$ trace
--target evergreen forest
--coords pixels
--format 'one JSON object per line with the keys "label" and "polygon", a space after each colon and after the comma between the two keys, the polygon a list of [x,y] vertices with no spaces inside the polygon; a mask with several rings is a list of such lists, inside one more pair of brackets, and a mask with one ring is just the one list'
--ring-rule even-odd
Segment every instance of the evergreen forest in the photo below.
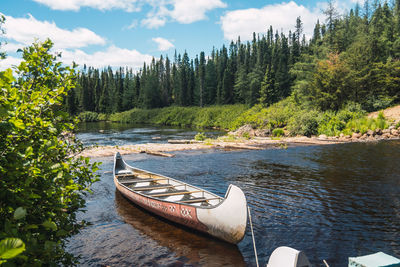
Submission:
{"label": "evergreen forest", "polygon": [[216,105],[245,104],[250,107],[256,104],[268,106],[290,96],[303,105],[307,105],[322,111],[338,111],[350,102],[358,103],[365,111],[379,110],[400,101],[400,0],[382,3],[376,0],[372,3],[366,0],[362,6],[357,5],[346,14],[339,14],[333,2],[329,1],[324,12],[326,21],[316,21],[312,37],[308,39],[304,34],[301,16],[296,19],[293,30],[287,33],[276,31],[272,27],[266,28],[266,34],[254,34],[251,41],[243,42],[239,39],[230,43],[229,47],[223,46],[219,49],[213,48],[209,56],[202,52],[191,59],[186,51],[181,55],[176,52],[172,60],[167,56],[152,60],[151,64],[146,64],[138,71],[122,67],[116,70],[111,68],[99,69],[84,66],[78,77],[78,86],[70,92],[64,102],[65,107],[71,115],[86,111],[109,114],[126,111],[135,108],[150,109],[174,106],[196,106],[200,107]]}

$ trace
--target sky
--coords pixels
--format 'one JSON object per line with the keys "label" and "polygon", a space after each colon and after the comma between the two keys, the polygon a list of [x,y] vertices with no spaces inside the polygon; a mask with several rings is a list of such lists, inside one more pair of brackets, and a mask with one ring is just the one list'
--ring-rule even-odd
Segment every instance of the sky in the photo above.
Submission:
{"label": "sky", "polygon": [[[143,62],[150,62],[153,57],[158,58],[162,55],[173,58],[175,50],[182,55],[186,50],[192,59],[202,51],[208,56],[214,47],[218,49],[239,37],[242,41],[251,40],[253,32],[264,34],[271,24],[275,30],[287,33],[294,28],[297,16],[301,16],[305,33],[308,38],[312,36],[312,32],[317,19],[323,22],[325,18],[322,11],[327,3],[322,0],[295,0],[291,1],[269,0],[161,0],[0,0],[0,14],[5,16],[6,20],[3,26],[5,33],[1,38],[2,45],[0,49],[9,55],[6,59],[0,61],[0,70],[20,63],[20,53],[15,53],[19,48],[26,47],[36,40],[42,41],[49,37],[54,43],[53,52],[61,52],[63,62],[70,65],[73,61],[81,66],[86,65],[98,68],[127,66],[136,70],[143,66]],[[336,0],[338,11],[344,12],[353,7],[357,0]]]}

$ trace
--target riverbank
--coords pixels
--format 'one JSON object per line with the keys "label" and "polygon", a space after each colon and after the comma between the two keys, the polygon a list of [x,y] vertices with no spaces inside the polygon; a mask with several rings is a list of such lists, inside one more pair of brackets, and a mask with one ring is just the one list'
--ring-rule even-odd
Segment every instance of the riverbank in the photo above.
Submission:
{"label": "riverbank", "polygon": [[84,112],[79,115],[79,119],[84,122],[95,121],[104,121],[165,126],[174,126],[196,128],[200,130],[207,128],[212,128],[222,130],[236,130],[245,125],[249,125],[254,129],[264,133],[263,136],[314,136],[324,135],[328,136],[353,135],[353,133],[364,135],[370,130],[387,129],[391,126],[400,127],[400,106],[392,107],[382,111],[368,114],[358,104],[350,103],[337,111],[322,111],[298,104],[294,98],[289,97],[268,107],[257,105],[250,108],[245,105],[230,105],[202,107],[169,107],[149,110],[141,109],[136,109],[114,114],[99,114],[92,112]]}
{"label": "riverbank", "polygon": [[244,149],[251,150],[274,149],[285,149],[289,147],[304,145],[328,145],[344,143],[359,142],[376,142],[381,140],[400,139],[399,133],[400,127],[397,129],[392,129],[393,135],[380,131],[361,136],[355,135],[351,136],[329,137],[322,135],[318,137],[307,137],[303,136],[274,138],[269,137],[235,138],[231,136],[226,136],[215,139],[208,139],[204,141],[186,140],[181,143],[176,143],[176,139],[170,143],[152,143],[117,146],[106,146],[90,147],[84,150],[81,155],[94,158],[99,157],[111,156],[118,152],[122,154],[145,153],[161,156],[175,156],[170,152],[190,150],[211,149],[216,149],[237,150]]}
{"label": "riverbank", "polygon": [[319,115],[317,111],[307,111],[295,106],[289,98],[267,108],[258,106],[248,109],[243,105],[206,107],[207,108],[191,107],[172,107],[154,110],[133,110],[107,116],[115,121],[126,122],[143,122],[147,117],[147,122],[162,125],[167,125],[215,127],[222,129],[237,129],[226,136],[215,139],[207,139],[200,142],[192,140],[182,144],[149,143],[133,145],[92,147],[84,151],[82,155],[92,157],[109,156],[118,151],[123,154],[136,153],[161,153],[175,151],[216,148],[231,149],[263,149],[277,147],[286,147],[296,145],[322,145],[349,142],[368,142],[386,139],[398,139],[400,135],[400,106],[392,107],[382,111],[366,114],[349,106],[335,113],[326,112]]}

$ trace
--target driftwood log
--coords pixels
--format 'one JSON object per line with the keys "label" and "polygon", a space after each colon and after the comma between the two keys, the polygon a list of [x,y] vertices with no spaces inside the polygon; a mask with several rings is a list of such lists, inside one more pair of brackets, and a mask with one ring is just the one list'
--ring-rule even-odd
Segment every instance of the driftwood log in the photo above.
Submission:
{"label": "driftwood log", "polygon": [[[164,153],[157,151],[146,151],[148,150],[144,151],[143,152],[148,154],[151,155],[166,157],[172,157],[176,156],[174,154]],[[142,151],[140,152],[142,153]]]}
{"label": "driftwood log", "polygon": [[198,144],[203,143],[203,141],[191,140],[181,139],[183,140],[168,140],[168,143],[173,144]]}

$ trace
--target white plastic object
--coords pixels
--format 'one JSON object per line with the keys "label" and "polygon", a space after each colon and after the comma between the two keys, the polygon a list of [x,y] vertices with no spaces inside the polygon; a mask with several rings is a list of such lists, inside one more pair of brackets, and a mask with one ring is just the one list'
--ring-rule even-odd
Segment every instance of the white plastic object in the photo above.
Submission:
{"label": "white plastic object", "polygon": [[312,266],[308,260],[304,252],[289,247],[283,246],[275,249],[272,253],[270,257],[268,262],[267,267],[310,267]]}

